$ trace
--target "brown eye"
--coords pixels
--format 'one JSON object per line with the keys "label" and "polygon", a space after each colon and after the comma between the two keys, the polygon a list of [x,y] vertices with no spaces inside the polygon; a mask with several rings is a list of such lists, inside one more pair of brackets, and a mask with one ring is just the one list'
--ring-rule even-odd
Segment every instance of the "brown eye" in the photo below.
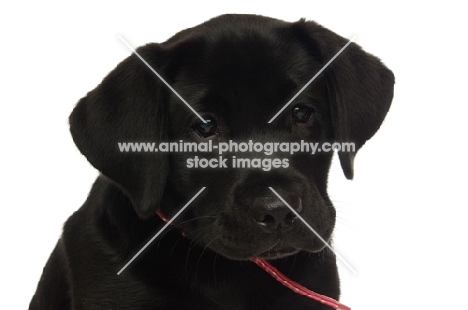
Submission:
{"label": "brown eye", "polygon": [[205,118],[206,123],[202,122],[204,121],[199,121],[193,125],[193,130],[197,132],[200,136],[200,137],[205,138],[212,136],[217,133],[218,129],[218,126],[216,122],[213,118],[207,117],[209,118]]}
{"label": "brown eye", "polygon": [[292,111],[292,118],[294,123],[307,123],[314,112],[315,110],[311,107],[304,105],[299,104],[294,107]]}

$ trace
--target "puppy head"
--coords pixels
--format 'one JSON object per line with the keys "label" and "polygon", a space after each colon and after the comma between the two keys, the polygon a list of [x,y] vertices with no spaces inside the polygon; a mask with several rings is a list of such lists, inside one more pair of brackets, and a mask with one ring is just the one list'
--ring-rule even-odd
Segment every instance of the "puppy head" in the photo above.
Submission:
{"label": "puppy head", "polygon": [[[117,142],[205,142],[211,139],[214,144],[225,141],[288,142],[303,140],[313,142],[354,142],[357,150],[376,132],[389,108],[393,94],[393,75],[377,58],[364,52],[356,44],[352,44],[270,124],[268,122],[347,41],[343,38],[312,22],[289,23],[257,16],[229,15],[213,19],[197,27],[183,31],[164,43],[144,46],[136,51],[208,122],[203,124],[134,54],[123,61],[101,84],[78,103],[70,118],[71,131],[76,144],[92,165],[130,197],[136,211],[142,219],[152,216],[158,208],[169,218],[203,186],[208,187],[177,220],[177,225],[189,238],[231,259],[247,259],[251,257],[278,258],[303,250],[318,251],[325,245],[269,190],[270,186],[326,240],[330,238],[335,223],[335,211],[327,195],[326,184],[332,153],[284,155],[272,155],[288,159],[289,167],[266,171],[258,168],[232,169],[232,153],[222,155],[228,159],[228,168],[210,169],[186,168],[187,159],[195,157],[217,158],[217,154],[171,153],[120,153]],[[341,165],[347,178],[353,177],[353,153],[339,153]],[[243,158],[269,159],[267,155],[242,153]]]}

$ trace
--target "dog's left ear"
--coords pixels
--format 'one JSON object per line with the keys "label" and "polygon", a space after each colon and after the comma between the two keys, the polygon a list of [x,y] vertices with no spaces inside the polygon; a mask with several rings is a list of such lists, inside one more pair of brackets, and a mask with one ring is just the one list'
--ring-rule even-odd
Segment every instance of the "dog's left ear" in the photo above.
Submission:
{"label": "dog's left ear", "polygon": [[[382,123],[391,105],[395,80],[392,72],[376,57],[363,51],[357,44],[351,43],[324,71],[328,87],[335,142],[353,142],[355,146],[354,152],[339,152],[340,161],[344,174],[348,179],[352,179],[354,174],[353,163],[356,152],[363,146],[365,142],[373,136]],[[320,58],[324,66],[349,41],[314,22],[306,22],[302,20],[293,25],[302,33],[302,38],[306,37],[311,53]]]}

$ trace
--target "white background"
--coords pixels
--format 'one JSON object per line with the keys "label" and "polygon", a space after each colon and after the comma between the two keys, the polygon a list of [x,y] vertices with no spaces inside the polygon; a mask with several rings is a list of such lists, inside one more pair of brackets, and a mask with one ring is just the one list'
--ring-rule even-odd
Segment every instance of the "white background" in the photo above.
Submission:
{"label": "white background", "polygon": [[68,131],[67,118],[76,102],[99,83],[103,77],[130,53],[117,37],[122,34],[133,46],[164,41],[176,32],[223,13],[253,13],[294,21],[302,17],[316,21],[346,38],[357,34],[356,42],[367,51],[380,57],[396,76],[395,95],[392,107],[380,131],[365,145],[356,158],[354,181],[346,181],[335,159],[330,178],[329,192],[337,207],[339,219],[335,235],[336,250],[358,271],[357,276],[340,263],[342,283],[342,302],[356,309],[467,309],[465,303],[468,254],[466,250],[466,187],[467,79],[466,10],[452,1],[428,1],[382,4],[378,2],[290,1],[270,2],[237,1],[230,3],[196,1],[132,2],[81,2],[75,5],[40,0],[0,6],[0,105],[0,186],[0,236],[1,240],[0,309],[26,309],[46,261],[60,234],[63,222],[83,203],[97,173],[77,150]]}

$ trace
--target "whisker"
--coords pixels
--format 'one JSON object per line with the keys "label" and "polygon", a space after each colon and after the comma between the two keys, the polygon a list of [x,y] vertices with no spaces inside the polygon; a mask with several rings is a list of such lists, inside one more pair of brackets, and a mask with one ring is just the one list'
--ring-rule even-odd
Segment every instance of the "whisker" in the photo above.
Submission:
{"label": "whisker", "polygon": [[217,286],[216,277],[216,261],[218,257],[219,254],[216,251],[215,254],[213,262],[213,275],[214,285]]}
{"label": "whisker", "polygon": [[220,237],[220,235],[218,235],[209,242],[206,245],[203,249],[198,259],[197,264],[195,270],[195,275],[194,280],[196,284],[196,280],[198,269],[201,259],[207,248],[210,244]]}
{"label": "whisker", "polygon": [[[201,229],[200,227],[201,232],[195,236],[196,237],[191,238],[191,242],[190,242],[186,257],[185,264],[185,271],[187,274],[188,266],[188,259],[190,254],[192,250],[195,246],[192,246],[195,242],[198,237],[202,235],[207,228],[206,227],[202,227]],[[198,231],[197,229],[196,231]]]}
{"label": "whisker", "polygon": [[218,217],[214,216],[201,216],[199,217],[198,217],[187,220],[180,222],[174,223],[177,225],[183,225],[188,223],[192,221],[198,220],[206,218],[215,218],[215,219]]}

